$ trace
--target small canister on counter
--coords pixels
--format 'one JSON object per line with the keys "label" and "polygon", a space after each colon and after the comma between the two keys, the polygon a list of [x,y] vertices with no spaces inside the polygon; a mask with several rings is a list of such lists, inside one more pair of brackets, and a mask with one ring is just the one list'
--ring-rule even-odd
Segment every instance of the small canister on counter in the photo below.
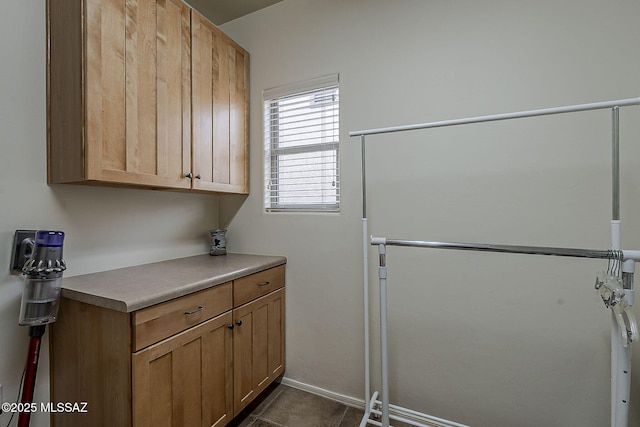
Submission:
{"label": "small canister on counter", "polygon": [[222,255],[226,255],[227,251],[226,250],[226,234],[227,230],[223,229],[212,229],[208,231],[210,232],[211,238],[210,255],[215,256]]}

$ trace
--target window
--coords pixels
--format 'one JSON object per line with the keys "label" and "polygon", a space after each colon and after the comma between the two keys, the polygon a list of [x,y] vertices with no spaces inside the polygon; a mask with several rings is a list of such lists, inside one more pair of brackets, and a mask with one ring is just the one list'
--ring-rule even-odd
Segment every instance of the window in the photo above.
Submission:
{"label": "window", "polygon": [[339,98],[338,75],[332,75],[297,84],[264,91],[265,137],[265,207],[267,211],[339,211]]}

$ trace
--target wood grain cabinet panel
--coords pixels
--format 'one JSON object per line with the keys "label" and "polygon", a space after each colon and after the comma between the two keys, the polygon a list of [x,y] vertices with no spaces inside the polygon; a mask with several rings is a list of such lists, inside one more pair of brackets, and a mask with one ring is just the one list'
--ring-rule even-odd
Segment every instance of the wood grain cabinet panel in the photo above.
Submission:
{"label": "wood grain cabinet panel", "polygon": [[247,52],[195,10],[192,12],[193,102],[193,170],[195,175],[194,188],[205,190],[248,194],[248,146],[249,56]]}
{"label": "wood grain cabinet panel", "polygon": [[126,186],[209,192],[248,193],[248,53],[181,0],[47,0],[48,53],[47,66],[48,97],[48,182]]}
{"label": "wood grain cabinet panel", "polygon": [[240,278],[234,281],[233,292],[233,306],[237,307],[248,302],[256,299],[284,286],[285,282],[285,266],[279,266]]}
{"label": "wood grain cabinet panel", "polygon": [[132,313],[133,339],[133,347],[135,351],[196,325],[221,313],[232,309],[232,282],[220,285],[159,304]]}
{"label": "wood grain cabinet panel", "polygon": [[190,188],[191,182],[183,176],[190,168],[191,155],[190,112],[191,95],[190,78],[190,8],[179,0],[49,0],[47,4],[48,22],[48,182],[53,183],[93,183],[186,189]]}
{"label": "wood grain cabinet panel", "polygon": [[128,313],[119,312],[72,300],[61,298],[58,320],[49,326],[49,340],[51,402],[87,402],[87,413],[51,412],[50,417],[52,427],[92,427],[130,426],[132,414],[131,401],[131,348],[130,317]]}
{"label": "wood grain cabinet panel", "polygon": [[284,310],[285,304],[284,289],[280,289],[235,309],[233,313],[234,325],[234,414],[236,415],[244,408],[261,392],[280,375],[284,372],[285,362],[285,323]]}
{"label": "wood grain cabinet panel", "polygon": [[231,324],[232,316],[230,311],[173,337],[133,354],[133,395],[134,427],[183,426],[224,426],[233,418],[232,381],[232,330],[227,326]]}

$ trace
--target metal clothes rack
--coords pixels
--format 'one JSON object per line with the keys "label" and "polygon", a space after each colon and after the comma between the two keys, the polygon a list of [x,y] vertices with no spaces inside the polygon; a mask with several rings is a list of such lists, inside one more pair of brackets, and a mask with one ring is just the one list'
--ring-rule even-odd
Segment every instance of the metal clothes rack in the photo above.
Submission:
{"label": "metal clothes rack", "polygon": [[[389,427],[390,418],[418,426],[429,427],[412,419],[390,414],[391,410],[428,422],[457,427],[467,426],[389,404],[386,316],[386,245],[430,248],[561,256],[603,259],[611,259],[614,252],[622,264],[622,278],[626,310],[621,314],[620,305],[612,304],[611,361],[611,427],[628,427],[631,361],[631,345],[627,345],[627,336],[630,342],[637,339],[637,329],[630,309],[634,300],[633,277],[636,261],[640,261],[640,250],[620,250],[620,234],[621,228],[619,190],[619,107],[640,106],[640,97],[601,102],[448,120],[401,126],[370,129],[350,132],[349,137],[360,136],[362,161],[362,204],[364,321],[365,349],[364,361],[365,373],[365,412],[360,427],[364,427],[368,424]],[[366,165],[366,136],[485,122],[587,111],[611,108],[612,118],[612,198],[611,249],[606,251],[600,250],[464,243],[436,242],[379,238],[372,237],[369,243],[367,210]],[[378,400],[379,392],[371,393],[369,309],[368,244],[378,245],[380,262],[378,271],[380,290],[381,341],[380,346],[382,378],[382,401]],[[370,418],[373,414],[381,418],[382,422]],[[623,319],[627,319],[626,326]]]}

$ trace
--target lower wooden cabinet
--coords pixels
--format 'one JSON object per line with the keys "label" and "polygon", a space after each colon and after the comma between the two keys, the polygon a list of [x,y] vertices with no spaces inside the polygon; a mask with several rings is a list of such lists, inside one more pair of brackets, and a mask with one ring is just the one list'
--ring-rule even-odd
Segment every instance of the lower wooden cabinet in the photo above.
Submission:
{"label": "lower wooden cabinet", "polygon": [[244,408],[277,377],[284,372],[285,363],[284,304],[284,290],[280,289],[234,310],[233,315],[235,328],[233,345],[234,349],[234,417]]}
{"label": "lower wooden cabinet", "polygon": [[132,364],[133,386],[133,417],[135,427],[190,426],[225,426],[233,417],[232,385],[233,381],[232,362],[233,357],[231,321],[233,317],[230,311],[173,337],[133,354]]}
{"label": "lower wooden cabinet", "polygon": [[87,402],[88,413],[51,413],[52,427],[97,426],[149,427],[223,427],[285,370],[285,315],[284,264],[222,285],[130,313],[124,313],[68,299],[61,300],[59,320],[52,325],[50,337],[51,402]]}

